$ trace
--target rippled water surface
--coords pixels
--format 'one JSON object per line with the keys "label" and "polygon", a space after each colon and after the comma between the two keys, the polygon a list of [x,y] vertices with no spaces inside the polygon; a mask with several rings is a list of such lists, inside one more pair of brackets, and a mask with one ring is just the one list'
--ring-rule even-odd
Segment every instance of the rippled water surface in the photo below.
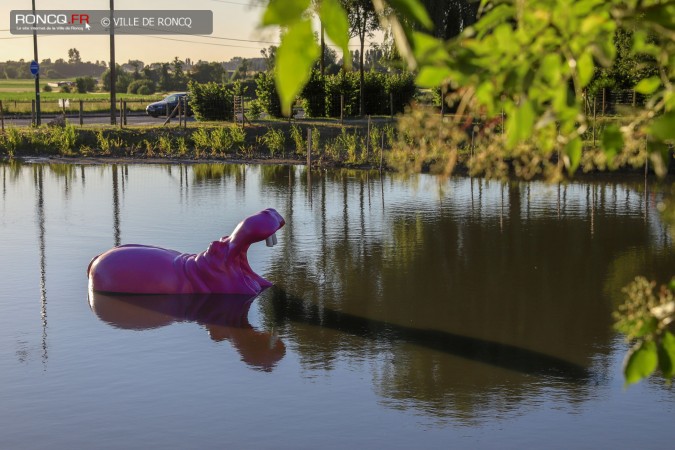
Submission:
{"label": "rippled water surface", "polygon": [[[535,183],[503,183],[464,178],[441,181],[429,176],[402,177],[344,170],[307,172],[301,167],[215,165],[79,165],[34,163],[0,165],[2,195],[0,204],[0,449],[204,448],[548,448],[669,448],[675,438],[675,391],[656,377],[624,390],[620,366],[628,345],[612,330],[611,312],[622,299],[621,290],[637,273],[663,279],[674,272],[675,256],[670,236],[658,216],[659,190],[641,180],[586,180],[558,186]],[[273,249],[257,243],[248,250],[251,267],[276,285],[254,299],[217,296],[134,296],[88,295],[86,269],[91,258],[113,246],[126,243],[152,244],[189,253],[204,251],[210,242],[230,233],[241,219],[266,207],[276,208],[287,220]]]}

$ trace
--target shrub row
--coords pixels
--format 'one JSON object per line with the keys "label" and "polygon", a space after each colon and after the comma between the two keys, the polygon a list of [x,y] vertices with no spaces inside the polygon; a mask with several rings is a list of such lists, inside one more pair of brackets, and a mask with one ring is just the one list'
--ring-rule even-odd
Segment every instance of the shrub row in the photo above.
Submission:
{"label": "shrub row", "polygon": [[[203,84],[190,81],[191,103],[198,120],[232,120],[232,95],[243,95],[255,99],[251,106],[254,111],[263,110],[273,117],[281,117],[281,109],[273,74],[269,73],[259,73],[254,80],[245,83],[221,84],[212,82]],[[359,74],[355,72],[344,72],[334,75],[323,76],[317,71],[313,71],[309,81],[301,93],[301,101],[307,117],[340,117],[342,111],[345,116],[354,116],[359,114]],[[395,74],[386,74],[375,72],[366,72],[364,78],[364,114],[369,115],[384,115],[401,113],[416,93],[413,75],[409,73]]]}
{"label": "shrub row", "polygon": [[[360,91],[359,74],[355,72],[344,72],[334,75],[321,76],[316,70],[311,76],[301,95],[303,106],[308,117],[339,117],[341,106],[345,116],[356,116],[359,112]],[[375,72],[365,72],[364,77],[364,115],[384,115],[401,113],[410,102],[415,94],[416,88],[413,75],[409,73],[395,74],[386,74]]]}

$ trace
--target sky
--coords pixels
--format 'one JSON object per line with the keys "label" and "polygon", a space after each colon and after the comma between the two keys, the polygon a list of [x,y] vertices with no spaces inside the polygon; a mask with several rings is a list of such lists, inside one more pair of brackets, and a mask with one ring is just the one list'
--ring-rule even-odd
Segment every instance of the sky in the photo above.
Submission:
{"label": "sky", "polygon": [[[115,39],[116,62],[122,63],[134,58],[147,63],[169,61],[177,57],[182,60],[228,61],[235,56],[241,56],[246,58],[259,57],[261,49],[278,42],[278,31],[273,29],[259,30],[258,25],[263,9],[257,5],[257,0],[114,0],[115,10],[187,10],[211,10],[213,14],[213,34],[209,36],[150,36],[146,35],[126,36],[117,35]],[[38,35],[38,56],[40,60],[50,58],[54,60],[59,58],[68,59],[68,49],[77,48],[83,61],[109,60],[109,37],[104,35],[90,36],[85,39],[79,36]],[[0,0],[0,61],[23,59],[30,62],[33,58],[33,36],[21,36],[9,34],[10,10],[31,9],[32,0]],[[110,8],[110,0],[35,0],[37,10],[104,10]]]}

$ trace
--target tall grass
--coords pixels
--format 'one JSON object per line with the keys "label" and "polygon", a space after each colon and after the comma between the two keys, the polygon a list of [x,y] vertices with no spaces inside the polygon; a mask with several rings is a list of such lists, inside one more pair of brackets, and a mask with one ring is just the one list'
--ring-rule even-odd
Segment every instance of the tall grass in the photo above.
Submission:
{"label": "tall grass", "polygon": [[286,140],[285,135],[281,129],[268,128],[266,132],[262,137],[262,141],[264,145],[269,149],[270,156],[274,157],[276,153],[281,152],[285,152],[285,142]]}
{"label": "tall grass", "polygon": [[75,127],[71,124],[67,124],[63,127],[56,127],[50,128],[51,132],[51,139],[58,148],[61,154],[68,155],[74,154],[77,145],[78,135]]}
{"label": "tall grass", "polygon": [[243,127],[235,126],[229,128],[229,132],[231,141],[231,146],[242,152],[246,152],[245,141],[246,137],[246,133]]}
{"label": "tall grass", "polygon": [[4,135],[0,135],[0,148],[4,150],[7,153],[9,157],[14,157],[16,153],[17,149],[21,148],[24,142],[24,135],[15,127],[8,127],[5,132]]}
{"label": "tall grass", "polygon": [[107,137],[103,130],[96,132],[96,139],[98,148],[106,155],[110,154],[114,151],[116,151],[124,147],[125,143],[121,136],[115,137],[111,135],[114,133],[108,133]]}
{"label": "tall grass", "polygon": [[301,130],[297,125],[292,125],[290,133],[291,134],[291,138],[295,145],[295,150],[296,154],[300,155],[304,155],[306,151],[306,143]]}
{"label": "tall grass", "polygon": [[232,144],[232,140],[227,128],[223,127],[219,127],[212,130],[210,134],[210,142],[211,152],[213,156],[219,155],[223,155],[227,150],[229,150]]}

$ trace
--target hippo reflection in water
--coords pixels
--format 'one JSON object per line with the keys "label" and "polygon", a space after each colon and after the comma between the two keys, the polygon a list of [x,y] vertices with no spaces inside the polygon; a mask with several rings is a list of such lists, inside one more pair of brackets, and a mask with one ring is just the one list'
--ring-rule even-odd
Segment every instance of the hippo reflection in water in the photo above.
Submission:
{"label": "hippo reflection in water", "polygon": [[247,260],[247,251],[251,244],[265,240],[270,246],[276,243],[276,233],[286,222],[276,210],[269,208],[248,217],[238,224],[232,234],[210,244],[206,251],[198,254],[187,254],[172,250],[151,246],[131,244],[115,247],[94,258],[88,268],[89,288],[94,291],[120,293],[149,294],[180,294],[211,293],[257,295],[264,289],[271,286],[270,282],[253,272]]}
{"label": "hippo reflection in water", "polygon": [[245,363],[256,370],[271,371],[278,362],[285,354],[285,346],[274,333],[256,330],[248,321],[248,311],[255,296],[219,294],[159,295],[123,295],[89,291],[89,303],[92,310],[101,320],[117,328],[133,330],[142,330],[162,327],[178,322],[195,322],[203,326],[208,332],[211,339],[218,342],[228,340],[238,352]]}

